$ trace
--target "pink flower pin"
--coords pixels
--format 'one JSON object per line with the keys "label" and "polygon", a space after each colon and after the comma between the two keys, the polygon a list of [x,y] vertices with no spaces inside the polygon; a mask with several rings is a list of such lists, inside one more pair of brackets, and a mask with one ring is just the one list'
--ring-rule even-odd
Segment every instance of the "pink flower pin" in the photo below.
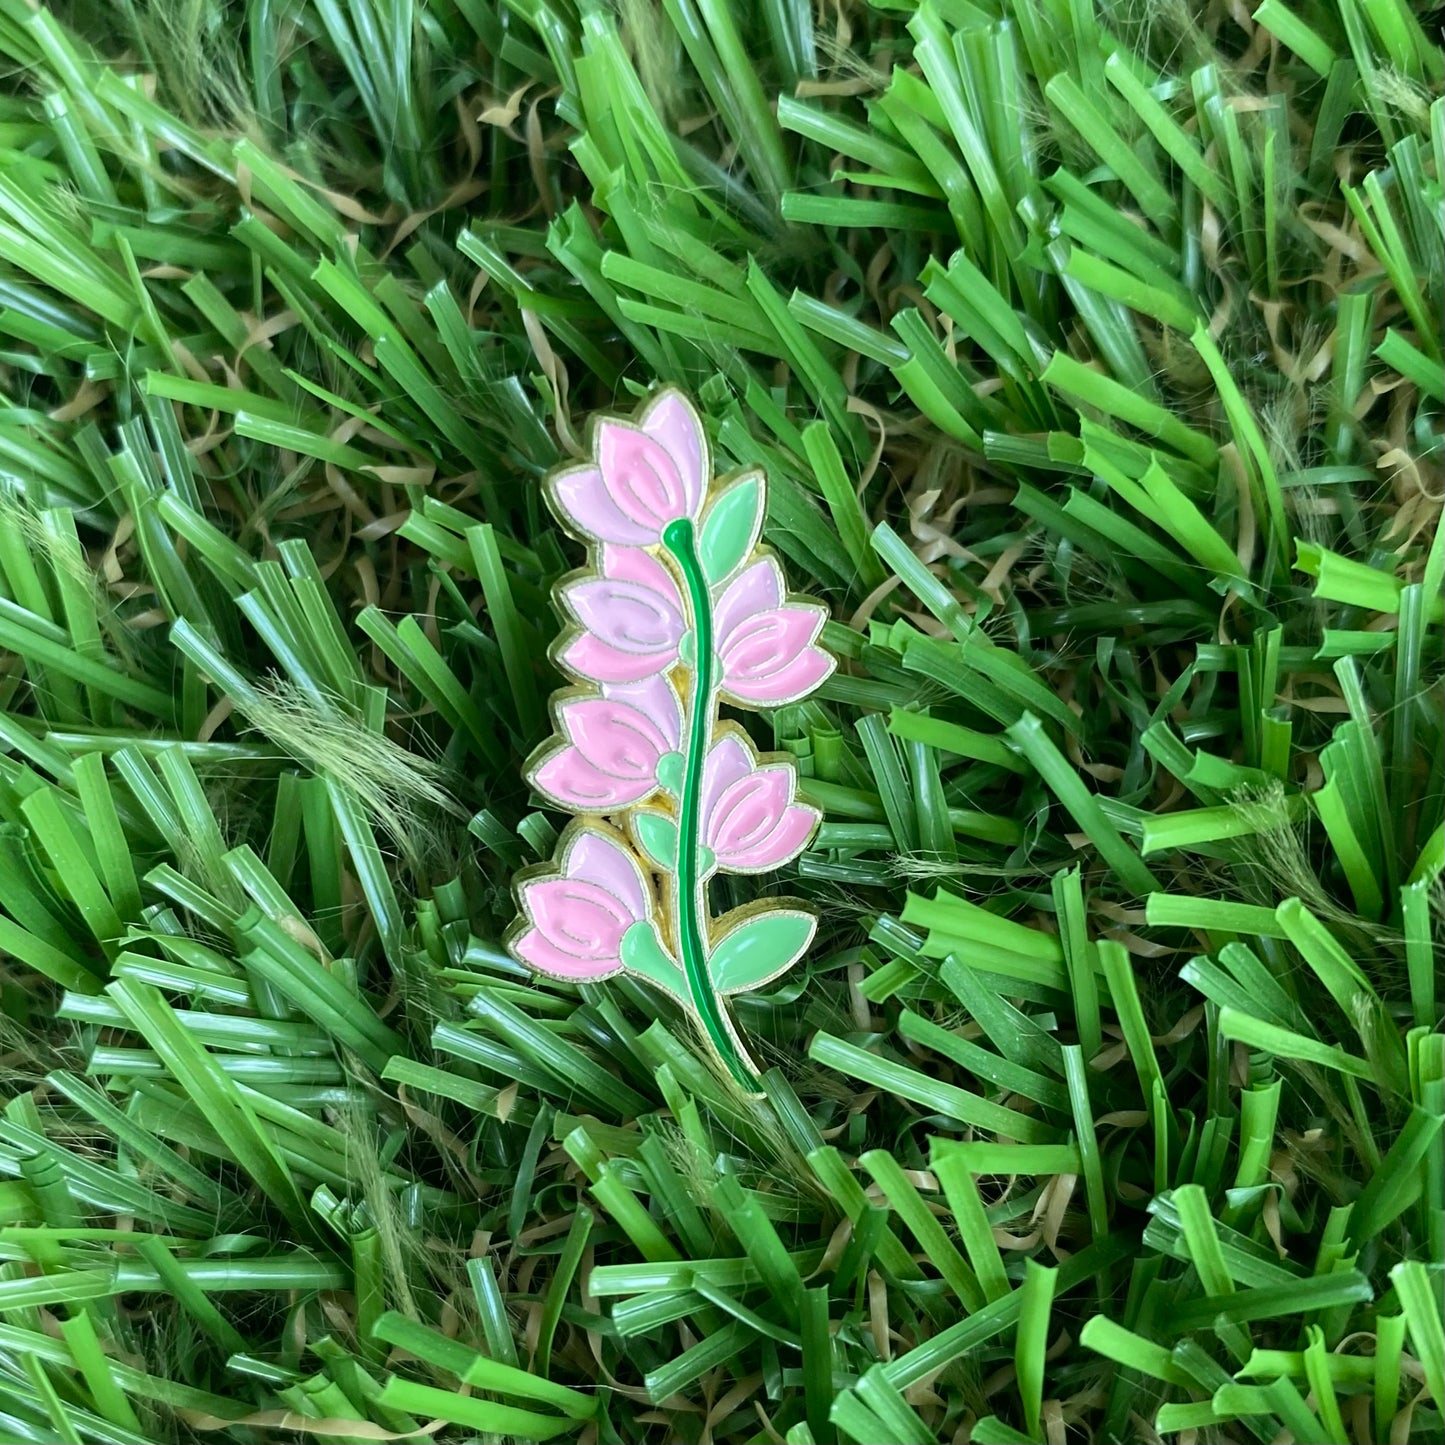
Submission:
{"label": "pink flower pin", "polygon": [[651,900],[648,886],[630,849],[600,832],[588,830],[575,834],[563,855],[561,875],[524,883],[519,896],[527,927],[510,943],[512,953],[542,974],[569,981],[594,981],[612,976],[622,968],[623,939],[634,925],[646,922],[650,928]]}
{"label": "pink flower pin", "polygon": [[706,493],[709,466],[706,440],[690,405],[673,389],[661,391],[633,424],[615,420],[602,421],[593,440],[596,465],[563,472],[551,481],[554,502],[580,535],[592,541],[642,547],[659,544],[666,524],[682,517],[697,520]]}
{"label": "pink flower pin", "polygon": [[835,659],[815,644],[828,614],[816,603],[787,603],[782,571],[774,559],[766,556],[744,570],[724,591],[715,609],[714,622],[724,695],[739,706],[774,707],[798,700],[818,687],[834,670]]}
{"label": "pink flower pin", "polygon": [[547,500],[564,528],[587,544],[587,569],[564,580],[557,594],[571,623],[553,658],[578,683],[553,699],[557,734],[527,763],[527,781],[544,799],[576,815],[560,842],[560,872],[520,883],[521,916],[507,937],[513,955],[540,973],[567,980],[603,979],[621,971],[648,981],[691,1011],[722,1069],[751,1095],[759,1078],[725,1000],[766,984],[794,965],[812,942],[818,920],[802,900],[777,898],[712,917],[708,886],[715,871],[762,873],[796,858],[820,822],[819,811],[798,801],[796,767],[786,756],[760,759],[744,731],[717,716],[720,704],[761,710],[796,703],[819,686],[836,664],[818,642],[828,612],[821,604],[788,595],[781,565],[759,542],[767,512],[765,475],[754,467],[713,478],[703,425],[691,402],[665,388],[631,420],[606,419],[593,430],[593,459],[552,477]]}
{"label": "pink flower pin", "polygon": [[819,812],[795,801],[796,773],[789,762],[760,766],[739,733],[729,731],[711,748],[704,770],[701,793],[702,836],[720,868],[732,872],[759,872],[774,869],[801,853],[819,820]]}
{"label": "pink flower pin", "polygon": [[539,766],[527,768],[533,786],[549,800],[572,812],[609,812],[643,800],[657,788],[660,759],[679,749],[683,722],[681,705],[669,680],[660,675],[632,683],[603,683],[599,696],[572,697],[556,710],[566,745],[553,751]]}
{"label": "pink flower pin", "polygon": [[605,545],[601,550],[601,575],[570,583],[561,591],[564,603],[585,629],[560,652],[559,661],[580,679],[601,683],[636,682],[663,672],[677,662],[679,645],[686,629],[682,601],[676,583],[665,566],[649,553],[636,547]]}

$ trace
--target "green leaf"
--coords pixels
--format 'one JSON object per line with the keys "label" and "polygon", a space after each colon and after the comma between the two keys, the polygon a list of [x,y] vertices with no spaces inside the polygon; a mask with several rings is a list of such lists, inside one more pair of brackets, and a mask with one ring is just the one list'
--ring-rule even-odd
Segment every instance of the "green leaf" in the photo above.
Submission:
{"label": "green leaf", "polygon": [[685,999],[687,995],[686,983],[678,966],[664,950],[659,939],[655,925],[647,921],[633,923],[624,936],[621,954],[622,962],[627,968],[669,992],[678,999]]}
{"label": "green leaf", "polygon": [[997,1103],[978,1092],[967,1090],[854,1045],[822,1030],[809,1043],[808,1056],[816,1062],[912,1100],[932,1111],[1010,1138],[1039,1143],[1057,1137],[1057,1131],[1036,1118]]}
{"label": "green leaf", "polygon": [[725,995],[754,989],[782,974],[800,958],[810,943],[817,927],[817,917],[799,910],[770,909],[764,913],[747,916],[727,929],[709,956],[708,968],[715,990]]}
{"label": "green leaf", "polygon": [[394,1376],[376,1399],[381,1408],[452,1422],[471,1431],[508,1436],[519,1441],[545,1441],[574,1429],[576,1422],[572,1418],[548,1415],[420,1384]]}
{"label": "green leaf", "polygon": [[1370,1063],[1338,1048],[1305,1037],[1297,1033],[1249,1016],[1232,1007],[1226,1006],[1220,1010],[1218,1029],[1225,1038],[1234,1039],[1254,1049],[1336,1070],[1349,1076],[1373,1083],[1375,1075]]}
{"label": "green leaf", "polygon": [[675,796],[679,794],[682,786],[685,768],[685,758],[682,753],[674,751],[664,754],[658,761],[656,772],[657,780],[663,788]]}
{"label": "green leaf", "polygon": [[670,874],[676,869],[678,840],[676,824],[673,819],[659,812],[648,810],[638,810],[631,815],[631,826],[642,851],[662,872]]}
{"label": "green leaf", "polygon": [[1438,1405],[1445,1401],[1445,1329],[1441,1322],[1438,1280],[1432,1285],[1429,1269],[1419,1259],[1395,1264],[1390,1273],[1390,1279],[1402,1304],[1415,1354],[1421,1365],[1429,1391]]}
{"label": "green leaf", "polygon": [[852,479],[848,475],[836,443],[826,423],[818,421],[803,430],[803,441],[815,478],[822,489],[840,538],[855,568],[862,590],[871,590],[885,581],[885,574],[879,558],[869,545],[870,526]]}
{"label": "green leaf", "polygon": [[716,586],[727,580],[753,551],[761,525],[761,485],[757,473],[742,477],[727,488],[711,506],[703,522],[698,551],[709,583]]}
{"label": "green leaf", "polygon": [[1043,1266],[1030,1258],[1026,1263],[1016,1340],[1015,1359],[1018,1387],[1030,1440],[1040,1438],[1042,1432],[1041,1415],[1049,1321],[1057,1277],[1057,1269]]}

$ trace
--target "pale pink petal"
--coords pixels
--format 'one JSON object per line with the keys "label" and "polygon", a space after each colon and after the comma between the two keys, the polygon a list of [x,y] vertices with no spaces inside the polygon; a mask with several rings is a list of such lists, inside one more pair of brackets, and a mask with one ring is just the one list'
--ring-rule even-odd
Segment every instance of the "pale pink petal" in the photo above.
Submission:
{"label": "pale pink petal", "polygon": [[748,777],[754,770],[753,756],[747,745],[735,733],[729,732],[712,747],[705,763],[700,793],[700,819],[704,838],[709,835],[710,819],[719,799],[726,790],[737,782]]}
{"label": "pale pink petal", "polygon": [[589,633],[582,633],[559,654],[559,661],[574,674],[585,680],[603,684],[630,683],[662,673],[676,660],[677,653],[675,645],[671,650],[652,653],[627,652],[604,643]]}
{"label": "pale pink petal", "polygon": [[651,777],[624,778],[602,771],[576,747],[566,747],[552,754],[532,775],[532,782],[537,791],[559,806],[574,812],[608,812],[628,805],[647,795],[656,786]]}
{"label": "pale pink petal", "polygon": [[725,645],[731,632],[753,616],[779,607],[783,599],[783,579],[781,570],[772,558],[764,558],[745,569],[724,591],[714,611],[714,634],[720,648]]}
{"label": "pale pink petal", "polygon": [[545,940],[560,951],[580,960],[613,966],[619,958],[622,936],[635,919],[623,902],[605,887],[583,878],[565,877],[528,884],[523,889],[525,909]]}
{"label": "pale pink petal", "polygon": [[756,847],[735,855],[729,861],[729,867],[738,870],[763,870],[776,868],[795,857],[803,849],[819,819],[817,811],[802,805],[790,805],[780,822]]}
{"label": "pale pink petal", "polygon": [[682,609],[681,593],[672,573],[652,554],[639,547],[607,545],[602,548],[602,576],[620,581],[635,583],[659,594],[680,614]]}
{"label": "pale pink petal", "polygon": [[731,786],[719,800],[713,824],[706,835],[721,868],[731,871],[758,871],[776,868],[802,850],[820,816],[815,809],[791,802],[795,779],[790,767],[766,767]]}
{"label": "pale pink petal", "polygon": [[554,499],[579,532],[588,537],[604,542],[645,545],[658,540],[652,531],[624,514],[608,491],[599,468],[575,470],[557,477],[552,486]]}
{"label": "pale pink petal", "polygon": [[598,428],[596,448],[600,471],[609,494],[623,515],[647,533],[649,543],[658,542],[666,523],[687,513],[687,496],[676,462],[666,449],[642,431],[624,423],[605,421]]}
{"label": "pale pink petal", "polygon": [[683,618],[668,596],[643,584],[603,576],[574,583],[563,590],[566,602],[584,627],[601,641],[622,651],[644,654],[674,649],[684,630]]}
{"label": "pale pink petal", "polygon": [[732,856],[756,847],[779,823],[792,797],[793,775],[790,768],[765,767],[735,781],[722,791],[706,815],[704,840],[725,867]]}
{"label": "pale pink petal", "polygon": [[641,428],[665,449],[675,464],[682,486],[688,516],[696,518],[705,490],[708,468],[706,440],[695,413],[678,392],[669,389],[657,395],[641,418]]}
{"label": "pale pink petal", "polygon": [[620,968],[620,958],[610,958],[599,961],[578,957],[555,946],[537,928],[531,928],[511,944],[513,954],[538,972],[556,978],[575,981],[596,980],[608,977]]}
{"label": "pale pink petal", "polygon": [[596,769],[612,778],[635,782],[654,779],[658,758],[671,747],[659,726],[638,709],[618,700],[604,696],[600,698],[579,699],[564,704],[560,712],[563,730],[582,756]]}
{"label": "pale pink petal", "polygon": [[607,685],[602,688],[603,696],[637,710],[655,726],[659,737],[660,752],[675,751],[680,747],[683,722],[682,704],[671,682],[664,676],[659,675],[633,683]]}
{"label": "pale pink petal", "polygon": [[770,708],[801,700],[830,676],[836,664],[835,658],[816,647],[810,646],[791,661],[776,671],[752,678],[736,678],[728,674],[723,683],[723,691],[727,699],[741,706]]}
{"label": "pale pink petal", "polygon": [[647,893],[642,875],[630,850],[594,832],[584,832],[571,847],[566,861],[565,870],[568,877],[592,883],[604,889],[621,903],[631,923],[648,916]]}
{"label": "pale pink petal", "polygon": [[787,664],[811,644],[822,626],[823,614],[819,609],[799,607],[782,607],[759,613],[740,623],[720,642],[718,650],[728,677],[751,678],[766,675]]}

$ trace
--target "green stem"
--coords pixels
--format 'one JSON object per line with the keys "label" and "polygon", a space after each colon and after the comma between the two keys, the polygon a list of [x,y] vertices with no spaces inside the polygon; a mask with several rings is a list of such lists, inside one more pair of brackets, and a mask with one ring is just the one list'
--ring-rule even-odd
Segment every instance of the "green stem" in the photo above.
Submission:
{"label": "green stem", "polygon": [[758,1084],[736,1047],[720,999],[713,989],[708,972],[704,923],[706,916],[706,884],[699,865],[701,788],[712,726],[714,665],[711,604],[706,579],[695,548],[693,522],[684,518],[669,523],[663,534],[663,543],[678,562],[685,584],[692,614],[694,659],[689,718],[689,734],[679,804],[677,860],[675,885],[678,950],[692,1002],[713,1047],[739,1085],[751,1091]]}

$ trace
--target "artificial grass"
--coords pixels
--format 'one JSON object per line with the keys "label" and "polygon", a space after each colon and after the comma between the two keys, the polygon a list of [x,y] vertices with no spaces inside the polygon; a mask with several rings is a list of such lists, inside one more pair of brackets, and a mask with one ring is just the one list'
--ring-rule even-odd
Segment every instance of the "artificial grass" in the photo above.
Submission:
{"label": "artificial grass", "polygon": [[[1258,8],[1045,0],[852,4],[414,0],[0,0],[0,817],[5,1097],[0,1153],[0,1437],[8,1441],[391,1439],[918,1445],[960,1441],[1428,1441],[1441,1438],[1445,1063],[1436,962],[1442,861],[1441,591],[1442,56],[1405,0],[1267,0]],[[513,870],[550,854],[560,820],[527,798],[519,766],[547,731],[549,587],[580,559],[547,518],[538,479],[577,450],[585,418],[668,381],[699,397],[720,463],[768,468],[767,540],[831,610],[839,669],[816,699],[762,719],[756,740],[792,752],[826,824],[784,885],[823,914],[806,964],[737,1014],[769,1072],[757,1107],[709,1071],[679,1010],[635,983],[569,989],[527,975],[502,952]],[[714,906],[744,904],[759,885],[731,878]]]}

